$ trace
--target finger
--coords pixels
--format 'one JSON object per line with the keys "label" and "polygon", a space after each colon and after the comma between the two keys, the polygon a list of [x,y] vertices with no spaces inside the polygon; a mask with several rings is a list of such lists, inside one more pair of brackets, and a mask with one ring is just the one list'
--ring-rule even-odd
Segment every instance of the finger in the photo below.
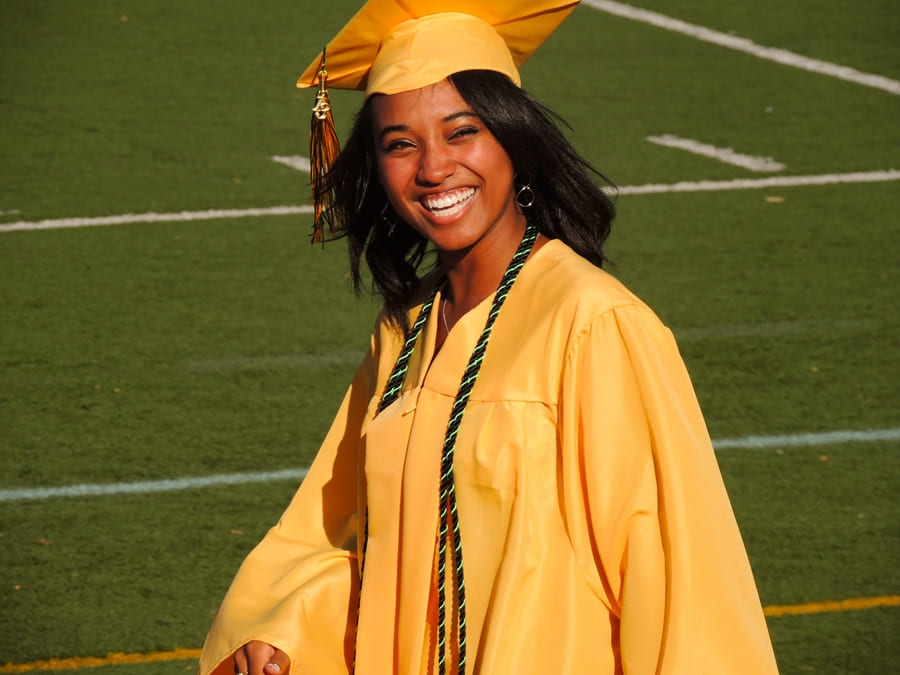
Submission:
{"label": "finger", "polygon": [[251,641],[245,645],[245,649],[248,659],[248,669],[249,675],[264,675],[264,667],[276,651],[273,646],[260,641]]}
{"label": "finger", "polygon": [[234,673],[241,675],[248,673],[249,672],[247,655],[245,651],[246,645],[238,649],[233,655],[234,667]]}
{"label": "finger", "polygon": [[290,668],[290,658],[286,653],[280,650],[276,649],[274,653],[270,658],[264,669],[264,675],[288,675]]}

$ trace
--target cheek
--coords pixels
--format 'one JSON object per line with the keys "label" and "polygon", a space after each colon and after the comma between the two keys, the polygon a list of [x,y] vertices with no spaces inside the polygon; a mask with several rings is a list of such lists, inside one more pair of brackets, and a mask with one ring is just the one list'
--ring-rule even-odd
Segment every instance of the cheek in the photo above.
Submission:
{"label": "cheek", "polygon": [[383,158],[378,158],[376,166],[377,176],[380,184],[389,197],[399,196],[403,186],[406,182],[405,173],[402,164],[396,161],[386,160]]}
{"label": "cheek", "polygon": [[482,148],[479,153],[479,162],[486,170],[488,174],[492,177],[495,184],[495,189],[503,191],[512,190],[513,176],[513,170],[512,163],[508,156],[501,146],[496,142]]}
{"label": "cheek", "polygon": [[396,213],[406,220],[410,218],[409,203],[405,196],[410,180],[408,169],[403,162],[398,161],[394,158],[390,160],[378,159],[376,165],[376,176],[389,202]]}

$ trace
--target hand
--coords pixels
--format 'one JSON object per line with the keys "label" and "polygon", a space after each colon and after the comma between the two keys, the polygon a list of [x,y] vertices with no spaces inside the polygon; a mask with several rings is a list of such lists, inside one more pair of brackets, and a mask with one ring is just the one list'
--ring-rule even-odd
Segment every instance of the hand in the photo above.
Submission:
{"label": "hand", "polygon": [[290,660],[287,654],[271,645],[258,641],[251,641],[236,651],[234,657],[235,673],[246,675],[289,675],[290,667]]}

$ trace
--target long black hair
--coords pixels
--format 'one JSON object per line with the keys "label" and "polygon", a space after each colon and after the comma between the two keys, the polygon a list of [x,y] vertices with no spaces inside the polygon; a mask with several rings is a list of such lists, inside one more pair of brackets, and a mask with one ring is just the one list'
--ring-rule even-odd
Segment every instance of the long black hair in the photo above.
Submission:
{"label": "long black hair", "polygon": [[[504,75],[495,71],[471,70],[450,75],[450,81],[509,155],[515,172],[517,186],[528,184],[534,194],[534,204],[524,212],[545,236],[561,240],[582,256],[600,268],[605,261],[603,247],[615,215],[614,203],[596,181],[612,184],[578,154],[558,127],[559,118]],[[387,318],[404,331],[408,328],[407,312],[419,290],[421,267],[427,252],[428,241],[400,220],[391,207],[377,176],[372,106],[370,97],[358,114],[349,138],[328,176],[324,189],[335,189],[334,217],[343,225],[348,241],[352,282],[357,294],[363,286],[361,264],[364,257],[371,272],[374,289],[382,296]]]}

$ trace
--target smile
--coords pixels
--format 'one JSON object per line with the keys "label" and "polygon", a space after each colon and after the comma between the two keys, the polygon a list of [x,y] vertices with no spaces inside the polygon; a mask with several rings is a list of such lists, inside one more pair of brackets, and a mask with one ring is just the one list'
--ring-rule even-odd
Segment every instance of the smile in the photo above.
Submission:
{"label": "smile", "polygon": [[463,209],[466,203],[475,195],[475,188],[460,188],[462,189],[453,190],[437,195],[429,195],[422,198],[421,202],[427,211],[433,214],[443,216],[450,216],[454,215]]}

